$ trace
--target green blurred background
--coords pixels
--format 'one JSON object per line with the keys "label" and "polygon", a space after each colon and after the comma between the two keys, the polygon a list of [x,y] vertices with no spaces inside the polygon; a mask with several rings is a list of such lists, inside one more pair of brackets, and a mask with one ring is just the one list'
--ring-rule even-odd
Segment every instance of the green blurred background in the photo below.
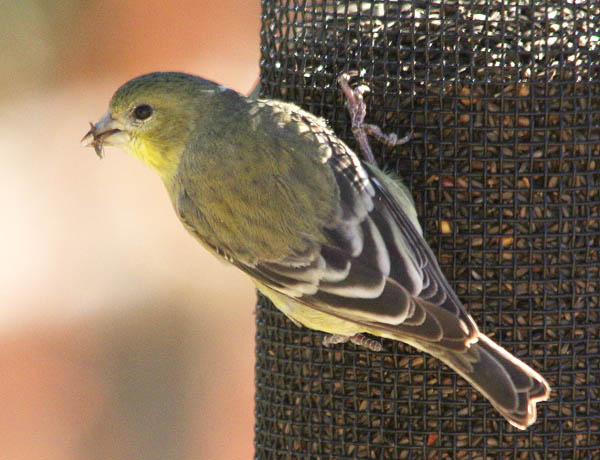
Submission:
{"label": "green blurred background", "polygon": [[103,114],[114,90],[129,78],[153,70],[179,70],[201,75],[247,93],[258,76],[260,12],[259,0],[203,0],[155,3],[138,0],[73,1],[30,1],[0,0],[0,129],[1,144],[0,219],[0,458],[13,460],[134,459],[250,459],[252,454],[254,290],[244,276],[211,258],[184,230],[175,216],[159,178],[137,160],[109,147],[101,162],[92,151],[78,145],[89,124]]}

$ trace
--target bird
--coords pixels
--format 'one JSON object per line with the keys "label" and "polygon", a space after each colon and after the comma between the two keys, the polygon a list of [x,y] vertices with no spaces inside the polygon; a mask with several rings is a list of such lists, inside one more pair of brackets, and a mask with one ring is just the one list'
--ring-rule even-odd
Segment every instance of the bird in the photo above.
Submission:
{"label": "bird", "polygon": [[[262,293],[295,324],[326,333],[322,344],[329,346],[349,341],[373,351],[381,350],[381,339],[402,341],[441,360],[479,391],[513,427],[524,430],[536,421],[536,403],[548,400],[551,390],[544,377],[482,333],[449,284],[423,235],[410,190],[397,178],[360,157],[334,133],[326,121],[289,102],[248,97],[212,81],[182,72],[156,72],[136,77],[119,87],[110,100],[108,111],[87,132],[81,142],[102,157],[105,146],[116,146],[135,156],[156,171],[163,182],[178,218],[189,232],[214,256],[246,273]],[[348,91],[348,76],[339,80],[353,115],[354,134],[377,134],[377,129],[365,129],[362,91]]]}

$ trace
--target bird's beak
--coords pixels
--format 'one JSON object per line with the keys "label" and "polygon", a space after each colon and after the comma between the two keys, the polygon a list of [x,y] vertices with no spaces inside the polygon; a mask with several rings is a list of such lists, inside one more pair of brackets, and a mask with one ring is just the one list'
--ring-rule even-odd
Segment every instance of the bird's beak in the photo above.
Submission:
{"label": "bird's beak", "polygon": [[112,118],[110,111],[107,111],[103,117],[95,124],[90,123],[91,128],[81,140],[81,145],[85,147],[92,146],[99,158],[103,157],[103,145],[120,146],[126,146],[129,142],[129,136],[121,122]]}

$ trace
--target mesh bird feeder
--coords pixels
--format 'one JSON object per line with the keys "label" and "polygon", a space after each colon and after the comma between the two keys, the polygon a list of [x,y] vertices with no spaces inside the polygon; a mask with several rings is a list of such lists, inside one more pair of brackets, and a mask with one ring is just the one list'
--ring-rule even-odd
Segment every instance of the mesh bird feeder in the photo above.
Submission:
{"label": "mesh bird feeder", "polygon": [[352,81],[369,86],[367,121],[401,136],[413,131],[410,143],[388,150],[372,141],[380,165],[396,172],[412,190],[427,239],[449,281],[483,332],[541,373],[553,388],[550,401],[538,404],[538,422],[524,432],[510,426],[484,398],[446,366],[407,345],[384,339],[382,352],[370,352],[351,344],[323,348],[321,333],[296,327],[263,298],[257,309],[255,459],[335,458],[340,459],[486,459],[497,458],[600,459],[600,2],[593,0],[326,1],[312,0],[263,0],[261,82],[262,96],[290,101],[328,120],[335,132],[357,150],[337,78],[342,72],[359,71],[362,75]]}

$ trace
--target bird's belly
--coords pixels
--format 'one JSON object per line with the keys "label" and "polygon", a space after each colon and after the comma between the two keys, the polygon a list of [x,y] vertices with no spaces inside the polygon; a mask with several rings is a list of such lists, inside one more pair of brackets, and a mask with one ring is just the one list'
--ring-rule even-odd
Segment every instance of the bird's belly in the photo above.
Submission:
{"label": "bird's belly", "polygon": [[322,312],[297,302],[255,281],[256,286],[265,296],[271,300],[276,307],[297,325],[302,325],[308,328],[332,334],[351,336],[359,333],[366,332],[365,328],[358,324]]}

